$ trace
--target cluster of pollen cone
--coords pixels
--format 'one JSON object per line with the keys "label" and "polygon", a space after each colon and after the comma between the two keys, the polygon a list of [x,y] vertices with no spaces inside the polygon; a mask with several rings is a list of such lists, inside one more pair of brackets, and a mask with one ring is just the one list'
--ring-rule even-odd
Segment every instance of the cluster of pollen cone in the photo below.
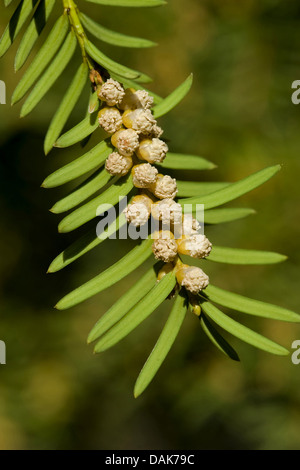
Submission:
{"label": "cluster of pollen cone", "polygon": [[200,268],[182,263],[178,255],[182,254],[199,259],[207,257],[211,251],[212,245],[208,239],[200,232],[200,226],[197,220],[190,215],[182,215],[182,206],[174,201],[177,191],[176,179],[168,175],[161,174],[154,165],[162,163],[168,153],[168,145],[160,138],[164,132],[157,124],[151,111],[153,104],[153,99],[146,90],[124,89],[119,82],[110,78],[97,87],[97,94],[103,105],[98,115],[99,124],[105,131],[111,135],[111,142],[115,149],[108,157],[105,164],[106,170],[113,176],[122,176],[131,171],[134,186],[139,189],[139,194],[133,197],[124,212],[128,223],[138,227],[147,223],[150,216],[156,221],[158,229],[152,233],[153,242],[152,249],[155,258],[165,263],[158,275],[159,280],[170,271],[175,269],[177,281],[191,293],[196,294],[207,286],[209,282],[209,278]]}

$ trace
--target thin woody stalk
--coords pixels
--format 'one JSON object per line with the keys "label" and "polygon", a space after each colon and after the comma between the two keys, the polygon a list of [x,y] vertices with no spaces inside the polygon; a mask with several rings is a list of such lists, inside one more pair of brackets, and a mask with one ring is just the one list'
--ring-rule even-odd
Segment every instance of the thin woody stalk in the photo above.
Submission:
{"label": "thin woody stalk", "polygon": [[65,14],[67,14],[69,19],[70,24],[74,31],[79,45],[82,53],[83,61],[87,63],[90,69],[91,70],[95,68],[90,58],[87,54],[85,48],[85,42],[87,39],[84,29],[79,18],[77,6],[73,0],[62,0]]}

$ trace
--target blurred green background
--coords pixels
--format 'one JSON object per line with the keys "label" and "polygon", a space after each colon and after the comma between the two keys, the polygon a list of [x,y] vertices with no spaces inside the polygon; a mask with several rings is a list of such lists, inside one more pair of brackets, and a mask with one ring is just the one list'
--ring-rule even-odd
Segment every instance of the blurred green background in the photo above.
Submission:
{"label": "blurred green background", "polygon": [[[47,126],[71,78],[76,60],[34,112],[21,121],[19,117],[20,104],[10,108],[10,97],[21,75],[13,73],[13,61],[17,48],[15,44],[0,62],[0,79],[6,81],[8,105],[0,105],[1,186],[0,265],[0,337],[7,345],[7,365],[0,366],[0,449],[300,449],[300,365],[293,365],[289,357],[281,358],[261,352],[233,338],[228,338],[240,355],[242,363],[234,363],[224,357],[204,337],[196,317],[188,315],[176,343],[160,371],[146,392],[135,401],[132,393],[134,382],[163,325],[169,310],[167,302],[141,326],[113,349],[95,357],[86,343],[87,334],[96,321],[139,275],[141,270],[110,289],[73,309],[59,312],[52,307],[60,297],[105,268],[128,250],[134,243],[108,241],[60,273],[45,275],[49,262],[78,235],[59,235],[56,228],[59,218],[47,211],[70,188],[42,189],[39,185],[49,173],[80,154],[80,146],[65,151],[55,150],[47,157],[43,156],[42,145]],[[171,0],[164,8],[138,9],[101,7],[81,0],[78,4],[81,10],[106,26],[121,32],[143,36],[158,42],[159,46],[150,50],[123,50],[102,44],[102,50],[115,59],[150,74],[154,79],[151,89],[165,96],[194,71],[194,86],[185,101],[161,121],[172,150],[198,154],[216,162],[218,169],[191,175],[197,181],[234,181],[269,165],[283,163],[283,169],[272,181],[236,202],[234,206],[255,208],[258,214],[240,221],[207,228],[206,233],[214,244],[280,251],[290,256],[284,264],[262,267],[229,266],[207,262],[206,269],[214,284],[245,295],[298,310],[299,284],[299,189],[300,107],[291,103],[291,83],[300,78],[300,5],[298,0]],[[300,338],[299,326],[233,313],[234,318],[290,348],[293,341]],[[1,33],[15,6],[6,8],[1,4],[0,27]],[[83,101],[72,117],[69,126],[79,121],[86,110]]]}

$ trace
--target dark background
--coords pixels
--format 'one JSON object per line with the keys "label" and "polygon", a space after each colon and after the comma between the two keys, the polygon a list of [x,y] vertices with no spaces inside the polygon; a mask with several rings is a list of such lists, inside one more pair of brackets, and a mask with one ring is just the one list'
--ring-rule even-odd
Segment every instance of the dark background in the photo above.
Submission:
{"label": "dark background", "polygon": [[[77,234],[59,235],[56,228],[59,218],[47,211],[69,188],[43,190],[39,185],[49,173],[80,154],[80,148],[63,151],[55,150],[45,157],[41,148],[47,125],[71,79],[76,60],[37,108],[26,118],[19,120],[20,105],[10,108],[10,97],[21,75],[13,73],[13,61],[17,48],[15,44],[0,62],[0,79],[6,81],[8,105],[0,105],[0,203],[1,213],[0,236],[0,338],[7,344],[7,365],[0,366],[0,449],[300,449],[299,366],[293,365],[289,357],[282,358],[258,351],[232,337],[228,338],[241,355],[241,363],[231,362],[214,349],[204,336],[195,317],[188,315],[175,345],[153,383],[139,399],[135,400],[132,393],[134,382],[161,329],[169,309],[167,304],[116,347],[98,356],[86,344],[86,337],[93,324],[139,275],[140,270],[101,294],[71,310],[59,312],[52,308],[57,300],[119,258],[134,243],[108,241],[60,273],[45,275],[49,263]],[[150,9],[108,8],[81,1],[78,7],[102,24],[118,31],[146,37],[160,43],[152,50],[127,50],[101,45],[102,50],[116,60],[149,73],[154,79],[151,89],[165,96],[194,71],[194,86],[184,102],[160,121],[172,150],[198,154],[216,162],[218,169],[193,175],[196,181],[234,181],[269,165],[283,163],[282,171],[266,184],[232,205],[256,208],[258,214],[240,221],[209,228],[207,234],[214,244],[279,251],[290,256],[284,264],[262,267],[246,267],[207,263],[207,271],[215,284],[241,294],[298,310],[299,284],[299,189],[300,107],[291,103],[291,83],[300,78],[300,6],[298,0],[170,0],[167,7]],[[289,348],[295,339],[300,339],[300,326],[236,314],[244,323]],[[14,8],[14,4],[6,9],[1,5],[1,33]],[[68,124],[79,122],[85,111],[83,101]]]}

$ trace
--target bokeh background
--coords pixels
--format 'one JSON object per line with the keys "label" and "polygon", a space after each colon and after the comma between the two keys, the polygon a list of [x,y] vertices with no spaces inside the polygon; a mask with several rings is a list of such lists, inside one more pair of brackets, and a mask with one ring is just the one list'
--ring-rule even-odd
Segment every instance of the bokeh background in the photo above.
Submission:
{"label": "bokeh background", "polygon": [[[80,155],[80,146],[65,151],[55,150],[45,157],[42,148],[46,128],[72,76],[76,60],[34,112],[24,119],[19,119],[20,104],[10,108],[10,97],[21,75],[13,73],[13,61],[17,48],[15,44],[0,62],[0,79],[6,81],[8,105],[0,105],[0,214],[0,290],[1,294],[0,337],[7,344],[7,365],[0,366],[0,449],[300,449],[300,365],[293,365],[289,357],[281,358],[261,352],[231,337],[226,336],[240,354],[241,363],[235,363],[222,356],[203,335],[196,317],[188,315],[176,343],[159,373],[146,392],[135,401],[132,393],[134,382],[162,327],[169,311],[167,303],[134,332],[111,350],[95,357],[86,343],[87,334],[96,321],[139,275],[139,271],[103,293],[71,310],[59,312],[52,307],[61,296],[104,269],[128,250],[134,243],[108,241],[60,273],[46,275],[48,263],[78,235],[59,235],[56,228],[59,218],[47,210],[72,187],[44,190],[39,186],[47,175],[63,164]],[[170,0],[166,7],[151,9],[127,9],[103,7],[80,0],[79,7],[86,13],[106,26],[124,33],[143,36],[158,42],[159,46],[150,50],[123,50],[102,44],[102,50],[117,60],[149,73],[154,79],[151,89],[164,96],[194,71],[194,86],[185,101],[161,121],[172,150],[198,154],[215,162],[219,167],[213,171],[193,173],[193,179],[201,181],[234,181],[269,165],[283,163],[283,169],[273,180],[236,202],[234,206],[255,208],[258,214],[240,221],[207,228],[206,234],[218,245],[280,251],[290,256],[287,262],[279,265],[262,267],[231,266],[207,262],[207,271],[217,286],[299,311],[299,189],[300,107],[291,103],[291,83],[300,78],[300,4],[297,0]],[[233,317],[289,348],[295,339],[300,339],[300,326],[233,313]],[[1,33],[15,6],[6,9],[1,3],[0,27]],[[82,119],[86,103],[82,102],[70,120],[69,127]]]}

